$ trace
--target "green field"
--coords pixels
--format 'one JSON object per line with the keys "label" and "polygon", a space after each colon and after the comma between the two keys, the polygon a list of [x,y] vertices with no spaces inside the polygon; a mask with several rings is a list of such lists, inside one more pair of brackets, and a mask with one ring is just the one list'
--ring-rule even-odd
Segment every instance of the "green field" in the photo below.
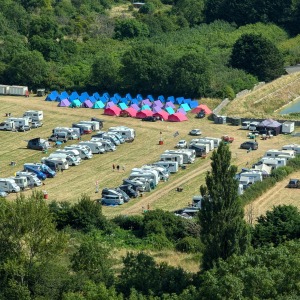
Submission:
{"label": "green field", "polygon": [[[1,121],[6,120],[5,113],[10,111],[13,116],[21,116],[24,111],[31,109],[44,110],[44,127],[25,132],[10,132],[0,131],[1,147],[0,152],[1,158],[0,167],[1,177],[13,176],[16,171],[21,170],[24,162],[39,162],[45,154],[39,151],[30,150],[26,148],[27,140],[36,137],[46,138],[50,136],[53,128],[59,126],[70,126],[75,122],[93,117],[103,118],[104,122],[104,130],[116,125],[123,125],[134,128],[137,134],[135,141],[118,146],[117,151],[100,155],[96,155],[90,160],[82,161],[81,165],[69,169],[52,179],[47,179],[44,186],[38,189],[46,190],[49,195],[49,200],[76,202],[84,192],[94,200],[99,199],[100,194],[95,193],[95,182],[99,181],[100,192],[103,187],[115,187],[122,183],[122,179],[128,176],[132,168],[159,160],[159,156],[164,150],[173,149],[180,139],[192,139],[187,133],[193,128],[200,128],[205,136],[220,137],[226,134],[234,136],[235,140],[231,146],[233,163],[241,167],[251,164],[261,157],[267,149],[278,148],[287,143],[296,143],[298,138],[282,135],[266,141],[259,142],[259,150],[248,153],[244,150],[239,149],[239,145],[246,140],[246,132],[235,126],[215,124],[207,119],[196,119],[193,113],[188,114],[189,121],[180,123],[160,122],[143,122],[138,119],[104,116],[102,110],[61,108],[57,106],[57,102],[46,102],[42,98],[32,97],[8,97],[0,97],[1,109]],[[195,194],[199,194],[199,188],[204,182],[206,172],[210,169],[210,158],[203,159],[197,158],[195,163],[187,166],[187,170],[181,170],[170,178],[168,182],[160,183],[154,191],[119,207],[104,207],[103,211],[107,216],[111,216],[122,213],[127,214],[141,213],[143,207],[160,208],[166,210],[174,210],[187,205]],[[112,164],[125,165],[125,172],[112,172]],[[217,101],[207,100],[206,103],[213,108]],[[161,130],[164,144],[158,145]],[[174,191],[179,186],[183,186],[183,193]],[[16,195],[12,193],[7,199],[15,199]],[[177,130],[180,134],[175,139],[173,135]],[[17,163],[15,167],[10,166],[11,160]],[[88,140],[91,135],[82,137]],[[56,150],[51,148],[48,154]],[[32,191],[26,191],[25,195]],[[71,141],[67,144],[75,143]]]}

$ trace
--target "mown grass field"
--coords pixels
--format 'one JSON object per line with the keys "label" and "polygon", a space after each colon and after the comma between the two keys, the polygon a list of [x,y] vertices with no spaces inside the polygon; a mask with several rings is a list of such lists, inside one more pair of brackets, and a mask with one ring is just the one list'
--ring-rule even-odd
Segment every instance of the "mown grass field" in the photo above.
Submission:
{"label": "mown grass field", "polygon": [[[37,189],[47,190],[50,200],[76,202],[84,192],[94,200],[100,199],[100,193],[95,193],[95,182],[99,181],[100,192],[103,187],[115,187],[122,183],[122,179],[128,176],[132,168],[159,160],[160,155],[164,150],[173,149],[179,139],[192,139],[187,133],[193,128],[200,128],[205,136],[220,137],[225,134],[234,136],[235,140],[230,146],[232,153],[232,162],[241,168],[251,165],[269,149],[276,149],[287,143],[299,143],[299,138],[286,135],[281,135],[265,141],[259,141],[259,150],[248,153],[244,150],[239,149],[239,145],[246,140],[247,132],[230,125],[215,124],[207,119],[196,119],[192,113],[188,115],[189,121],[180,123],[160,122],[143,122],[137,119],[106,116],[102,115],[103,110],[59,108],[56,102],[46,102],[43,98],[31,97],[27,98],[6,96],[0,97],[1,121],[6,120],[5,113],[10,111],[13,116],[21,116],[24,111],[31,109],[44,110],[44,127],[25,132],[8,132],[0,131],[0,139],[1,143],[0,152],[0,177],[13,176],[16,171],[21,170],[24,162],[39,162],[41,158],[46,155],[41,152],[26,149],[27,140],[36,137],[46,138],[51,135],[52,128],[59,126],[70,126],[75,122],[93,117],[103,118],[104,122],[104,130],[112,126],[123,125],[135,128],[137,135],[136,140],[132,143],[120,145],[115,152],[101,155],[95,155],[91,160],[83,161],[80,166],[72,167],[52,179],[47,179],[44,186]],[[103,207],[104,214],[110,217],[119,214],[134,214],[141,213],[143,207],[150,205],[151,209],[159,208],[170,211],[186,206],[191,200],[193,195],[199,194],[199,186],[205,182],[205,174],[210,168],[210,162],[209,157],[205,159],[197,158],[195,163],[187,166],[187,170],[181,170],[170,178],[168,182],[160,183],[154,191],[119,207]],[[112,172],[112,164],[125,165],[125,172]],[[210,106],[215,107],[217,100],[202,100]],[[158,144],[161,130],[164,142],[163,146]],[[178,185],[183,187],[183,193],[175,192]],[[16,198],[16,194],[12,194],[7,198],[12,200]],[[17,165],[13,167],[9,165],[11,161],[16,161]],[[180,134],[175,139],[173,135],[177,130]],[[25,196],[32,191],[24,191]],[[82,137],[88,140],[91,135]],[[48,154],[56,150],[51,148]],[[75,143],[71,141],[67,144]]]}

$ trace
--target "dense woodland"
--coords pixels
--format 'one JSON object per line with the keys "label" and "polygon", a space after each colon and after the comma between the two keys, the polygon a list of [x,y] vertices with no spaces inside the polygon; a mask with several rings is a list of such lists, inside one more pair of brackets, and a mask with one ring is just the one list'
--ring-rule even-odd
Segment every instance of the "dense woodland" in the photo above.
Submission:
{"label": "dense woodland", "polygon": [[[82,195],[77,204],[71,205],[67,202],[56,202],[46,203],[41,192],[34,192],[28,199],[21,195],[14,202],[0,199],[0,299],[78,300],[126,300],[156,300],[243,299],[299,299],[300,291],[299,283],[300,273],[300,211],[294,206],[278,206],[259,218],[255,226],[248,225],[244,220],[243,203],[237,192],[238,182],[233,178],[237,168],[230,164],[231,154],[227,145],[222,143],[212,156],[211,170],[206,177],[206,184],[199,188],[204,199],[199,214],[195,219],[185,219],[170,212],[159,210],[149,210],[138,216],[119,216],[108,220],[102,213],[101,204],[90,200],[88,196]],[[199,266],[199,272],[192,273],[180,267],[171,266],[165,263],[158,263],[147,251],[157,252],[158,250],[188,253],[194,257],[194,263]],[[290,164],[300,168],[300,157]],[[285,168],[277,173],[283,175]],[[125,255],[119,255],[121,249]]]}
{"label": "dense woodland", "polygon": [[[299,36],[300,30],[300,1],[264,0],[265,1],[223,0],[146,0],[145,4],[138,10],[129,2],[119,2],[111,0],[0,0],[0,80],[1,84],[28,85],[31,91],[41,87],[50,89],[119,93],[127,92],[160,95],[168,95],[192,97],[227,97],[232,98],[241,90],[250,88],[259,81],[270,81],[285,73],[283,66],[300,62]],[[120,6],[125,7],[125,12],[116,18],[114,8]]]}

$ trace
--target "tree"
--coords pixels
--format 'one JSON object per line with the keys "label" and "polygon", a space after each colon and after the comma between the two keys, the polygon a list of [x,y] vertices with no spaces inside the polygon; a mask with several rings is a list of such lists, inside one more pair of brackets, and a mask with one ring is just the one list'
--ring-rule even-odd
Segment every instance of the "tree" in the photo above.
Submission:
{"label": "tree", "polygon": [[123,19],[125,20],[120,20],[116,23],[115,30],[115,38],[121,40],[130,38],[141,37],[145,37],[149,36],[149,30],[147,25],[135,19]]}
{"label": "tree", "polygon": [[213,267],[217,262],[221,258],[225,260],[234,254],[241,254],[245,252],[249,243],[248,230],[245,222],[243,219],[243,211],[238,194],[238,181],[234,178],[238,167],[230,165],[231,153],[228,146],[222,142],[219,146],[217,150],[213,152],[211,160],[212,171],[207,173],[206,178],[206,186],[201,186],[200,190],[203,197],[202,208],[199,215],[201,230],[201,239],[204,245],[204,250],[202,260],[202,267],[207,270]]}
{"label": "tree", "polygon": [[260,35],[252,34],[244,34],[234,44],[230,60],[230,65],[234,68],[242,69],[251,74],[255,76],[261,81],[270,81],[284,74],[283,62],[283,58],[281,54],[274,44],[270,41]]}
{"label": "tree", "polygon": [[263,246],[269,244],[278,245],[288,240],[300,238],[300,214],[299,210],[295,207],[290,205],[282,205],[274,207],[272,211],[267,211],[266,215],[258,217],[257,223],[253,231],[252,238],[252,242],[254,246]]}

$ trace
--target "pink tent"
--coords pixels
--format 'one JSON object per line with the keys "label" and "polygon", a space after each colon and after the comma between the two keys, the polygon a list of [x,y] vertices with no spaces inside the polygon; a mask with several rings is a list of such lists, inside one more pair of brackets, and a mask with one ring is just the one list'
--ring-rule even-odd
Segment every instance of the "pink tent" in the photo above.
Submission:
{"label": "pink tent", "polygon": [[105,109],[104,112],[105,115],[115,116],[119,116],[121,111],[121,109],[115,105]]}
{"label": "pink tent", "polygon": [[169,115],[168,120],[168,121],[173,122],[179,122],[186,121],[188,120],[186,116],[183,114],[179,112],[177,112],[171,115]]}
{"label": "pink tent", "polygon": [[136,114],[136,118],[137,118],[141,119],[146,117],[154,115],[153,114],[153,112],[149,110],[144,110],[142,111],[141,111]]}
{"label": "pink tent", "polygon": [[158,117],[161,119],[165,120],[164,121],[168,120],[169,115],[168,112],[167,112],[163,110],[160,111],[155,113],[154,112],[153,116]]}
{"label": "pink tent", "polygon": [[211,114],[212,112],[206,105],[202,104],[201,104],[195,108],[190,112],[195,113],[196,113],[196,114],[200,112],[202,110],[204,110],[206,115]]}
{"label": "pink tent", "polygon": [[153,102],[153,105],[156,106],[163,107],[163,105],[161,101],[159,100],[157,100]]}
{"label": "pink tent", "polygon": [[121,111],[120,114],[120,116],[125,117],[136,117],[137,112],[134,108],[130,107],[126,109]]}

